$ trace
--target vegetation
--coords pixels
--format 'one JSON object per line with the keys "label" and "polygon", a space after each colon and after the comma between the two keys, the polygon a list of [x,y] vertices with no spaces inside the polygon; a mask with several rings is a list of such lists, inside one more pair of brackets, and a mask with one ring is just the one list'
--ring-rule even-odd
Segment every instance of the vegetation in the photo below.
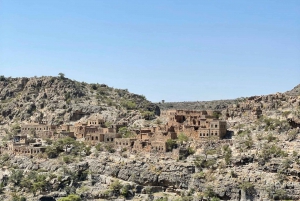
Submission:
{"label": "vegetation", "polygon": [[111,144],[107,144],[106,143],[105,148],[108,152],[113,153],[115,152],[114,146]]}
{"label": "vegetation", "polygon": [[230,147],[228,146],[230,145],[225,145],[222,147],[223,151],[225,163],[228,164],[226,165],[230,164],[230,162],[232,155],[232,151]]}
{"label": "vegetation", "polygon": [[253,190],[254,186],[252,183],[248,182],[244,182],[240,184],[240,188],[247,192],[251,192],[249,191]]}
{"label": "vegetation", "polygon": [[147,120],[151,120],[155,118],[155,115],[153,111],[142,111],[141,114],[143,118]]}
{"label": "vegetation", "polygon": [[294,130],[289,131],[287,135],[286,140],[291,141],[295,140],[297,138],[298,134],[297,130],[296,129],[292,129]]}
{"label": "vegetation", "polygon": [[176,141],[171,139],[169,139],[166,141],[167,151],[172,151],[172,150],[176,145]]}
{"label": "vegetation", "polygon": [[59,154],[63,152],[67,154],[70,154],[74,156],[90,155],[91,152],[90,151],[91,147],[88,146],[81,142],[76,141],[74,138],[68,137],[64,137],[66,138],[61,138],[46,148],[46,153],[49,159],[50,158],[56,158]]}
{"label": "vegetation", "polygon": [[281,148],[274,144],[273,145],[265,144],[261,151],[260,152],[259,157],[259,161],[263,163],[267,162],[268,161],[273,157],[286,157],[289,155],[281,149]]}
{"label": "vegetation", "polygon": [[65,79],[65,74],[63,73],[59,73],[58,75],[60,79]]}
{"label": "vegetation", "polygon": [[129,100],[121,102],[122,106],[129,110],[132,110],[137,108],[137,106],[135,102]]}
{"label": "vegetation", "polygon": [[177,139],[180,144],[183,144],[183,142],[187,142],[189,140],[188,135],[187,137],[184,133],[180,133],[177,137],[179,139]]}
{"label": "vegetation", "polygon": [[67,197],[64,197],[57,200],[59,201],[81,201],[81,198],[77,195],[72,194],[68,195]]}
{"label": "vegetation", "polygon": [[119,128],[119,129],[118,133],[122,135],[122,138],[131,138],[135,137],[135,134],[128,129],[128,127],[123,127]]}

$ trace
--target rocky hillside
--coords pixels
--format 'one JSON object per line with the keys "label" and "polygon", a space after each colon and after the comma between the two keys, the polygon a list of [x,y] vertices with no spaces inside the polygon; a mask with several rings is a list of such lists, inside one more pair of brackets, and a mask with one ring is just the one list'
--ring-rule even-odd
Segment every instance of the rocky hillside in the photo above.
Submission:
{"label": "rocky hillside", "polygon": [[[194,110],[216,110],[221,111],[225,109],[229,106],[233,104],[236,104],[248,98],[237,98],[235,99],[222,100],[204,101],[195,101],[175,102],[160,102],[156,104],[159,105],[159,106],[161,110],[175,109]],[[300,96],[300,84],[296,86],[291,90],[284,93],[285,94],[289,96]]]}
{"label": "rocky hillside", "polygon": [[[84,147],[79,141],[73,141],[71,147],[63,138],[54,142],[47,148],[46,153],[41,153],[34,157],[18,156],[11,154],[1,154],[0,159],[0,200],[60,201],[79,200],[137,200],[166,201],[170,200],[185,201],[216,201],[225,200],[248,201],[275,200],[300,200],[300,156],[299,152],[300,144],[300,96],[290,96],[287,92],[261,96],[255,96],[237,100],[215,102],[222,114],[221,118],[226,119],[228,127],[228,139],[200,141],[196,141],[187,137],[184,141],[175,141],[177,151],[181,151],[180,158],[174,159],[172,151],[164,154],[154,153],[134,153],[126,149],[116,148],[108,144],[104,143],[91,147]],[[63,78],[55,77],[44,77],[40,78],[6,78],[1,80],[1,111],[3,115],[2,126],[15,121],[45,119],[57,124],[64,120],[72,121],[80,117],[76,111],[81,111],[87,116],[100,112],[112,121],[118,121],[125,118],[134,119],[144,112],[159,112],[156,106],[146,101],[144,97],[129,93],[125,90],[112,89],[104,85],[80,83]],[[59,155],[50,157],[51,152],[58,149],[62,149]],[[142,111],[131,110],[134,108]]]}
{"label": "rocky hillside", "polygon": [[115,123],[123,119],[128,120],[137,115],[136,120],[145,113],[149,115],[159,114],[159,108],[150,102],[143,96],[131,93],[127,90],[111,88],[104,84],[90,84],[71,80],[61,75],[57,77],[51,77],[13,78],[0,77],[0,124],[5,125],[15,122],[26,122],[30,121],[35,122],[43,120],[51,124],[60,124],[64,122],[69,122],[76,121],[83,117],[87,117],[91,115],[100,113],[110,122]]}
{"label": "rocky hillside", "polygon": [[291,90],[286,92],[284,93],[291,96],[300,96],[300,84],[296,86]]}
{"label": "rocky hillside", "polygon": [[182,102],[165,102],[163,103],[161,102],[157,104],[160,108],[162,110],[175,109],[194,110],[216,110],[220,111],[228,107],[228,105],[236,103],[240,101],[242,99],[234,99],[230,100],[224,100],[206,101],[202,101],[188,102],[190,101]]}

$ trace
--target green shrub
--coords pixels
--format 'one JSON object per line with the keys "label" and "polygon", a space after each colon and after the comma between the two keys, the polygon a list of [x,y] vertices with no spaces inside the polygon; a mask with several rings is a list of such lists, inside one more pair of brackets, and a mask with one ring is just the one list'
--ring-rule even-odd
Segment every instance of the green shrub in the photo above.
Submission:
{"label": "green shrub", "polygon": [[176,144],[176,141],[172,140],[173,139],[169,139],[166,141],[167,151],[172,151],[172,150]]}
{"label": "green shrub", "polygon": [[270,142],[275,141],[273,140],[278,139],[271,134],[268,134],[266,138],[267,141]]}
{"label": "green shrub", "polygon": [[188,151],[189,155],[191,155],[195,153],[195,151],[192,147],[188,147]]}
{"label": "green shrub", "polygon": [[244,182],[240,184],[240,188],[247,192],[248,192],[254,188],[254,185],[252,183],[248,182]]}
{"label": "green shrub", "polygon": [[125,197],[128,197],[129,193],[130,188],[131,190],[131,186],[127,184],[121,187],[123,188],[120,189],[120,193],[123,197],[127,198]]}
{"label": "green shrub", "polygon": [[10,175],[9,180],[11,182],[15,185],[18,186],[20,183],[24,175],[23,176],[23,171],[21,170],[12,170],[12,174]]}
{"label": "green shrub", "polygon": [[200,179],[204,179],[205,178],[205,174],[202,170],[201,172],[195,174],[194,177]]}
{"label": "green shrub", "polygon": [[109,188],[111,188],[109,189],[116,193],[120,193],[119,192],[123,186],[120,182],[119,180],[116,180],[112,183],[111,183]]}
{"label": "green shrub", "polygon": [[64,197],[57,200],[59,201],[81,201],[81,199],[78,195],[72,194],[68,195],[67,197]]}
{"label": "green shrub", "polygon": [[[154,112],[150,111],[143,111],[141,114],[143,118],[147,120],[151,120],[155,118],[155,116]],[[158,119],[157,122],[159,121]]]}
{"label": "green shrub", "polygon": [[184,133],[180,133],[178,136],[178,140],[181,145],[185,140],[186,143],[189,139]]}
{"label": "green shrub", "polygon": [[67,164],[72,162],[73,161],[71,157],[70,159],[70,156],[63,156],[63,158],[62,158],[65,163],[67,163]]}
{"label": "green shrub", "polygon": [[119,128],[118,134],[119,132],[121,134],[123,138],[131,138],[135,137],[135,134],[130,131],[129,131],[127,127],[123,127]]}
{"label": "green shrub", "polygon": [[296,139],[298,134],[297,130],[295,129],[291,130],[290,132],[288,132],[287,136],[287,140],[290,141],[292,141]]}
{"label": "green shrub", "polygon": [[134,101],[126,100],[128,101],[123,101],[121,104],[122,106],[129,110],[136,109],[136,103],[132,102]]}
{"label": "green shrub", "polygon": [[105,148],[108,152],[113,153],[115,152],[115,150],[112,144],[107,144],[106,143]]}
{"label": "green shrub", "polygon": [[98,143],[95,147],[97,151],[103,151],[102,144],[100,143]]}

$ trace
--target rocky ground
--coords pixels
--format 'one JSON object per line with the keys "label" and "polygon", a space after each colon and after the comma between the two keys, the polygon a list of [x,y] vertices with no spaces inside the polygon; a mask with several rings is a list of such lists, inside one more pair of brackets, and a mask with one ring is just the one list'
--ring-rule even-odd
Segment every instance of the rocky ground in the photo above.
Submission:
{"label": "rocky ground", "polygon": [[[228,140],[199,142],[189,139],[180,146],[189,150],[189,154],[179,159],[174,159],[171,152],[161,155],[146,153],[130,153],[127,149],[116,150],[105,144],[101,144],[88,151],[74,152],[70,150],[60,153],[58,157],[50,158],[45,154],[40,154],[36,157],[18,156],[3,153],[0,158],[0,200],[129,200],[218,200],[255,201],[266,200],[300,200],[300,156],[299,152],[300,144],[300,131],[297,127],[300,117],[300,95],[296,88],[288,93],[263,96],[257,96],[243,99],[221,106],[222,118],[228,120]],[[18,93],[18,85],[14,84],[16,89],[8,92],[2,88],[1,92],[2,102],[1,107],[3,128],[19,119],[26,121],[35,118],[35,114],[41,112],[51,121],[51,114],[55,115],[61,106],[44,90],[48,98],[45,100],[38,97],[26,99],[30,94],[28,90],[30,78]],[[132,124],[155,124],[159,119],[163,124],[166,120],[157,116],[155,120],[149,121],[134,117],[138,115],[142,116],[140,111],[129,110],[120,101],[120,108],[116,105],[111,106],[101,102],[91,106],[105,108],[101,113],[112,110],[116,112],[115,119],[121,119],[122,115],[129,119],[133,117]],[[95,102],[96,98],[87,98],[83,95],[77,98],[70,98],[71,105],[67,105],[67,100],[60,100],[66,105],[64,114],[59,117],[69,119],[74,107],[89,108],[87,103]],[[89,97],[98,96],[92,89],[83,88],[81,93],[74,90],[74,94],[89,93]],[[261,117],[257,119],[253,117],[252,112],[258,105],[262,108]],[[30,101],[34,104],[36,109],[24,111]],[[154,106],[149,103],[147,111],[157,111]],[[0,82],[6,86],[16,82],[10,81]],[[49,101],[42,108],[39,103],[43,101]],[[65,82],[56,77],[54,82]],[[84,87],[93,87],[85,83]],[[17,102],[15,97],[21,97]],[[49,108],[51,104],[55,111]],[[111,94],[116,94],[113,89]],[[54,117],[53,122],[58,121]]]}

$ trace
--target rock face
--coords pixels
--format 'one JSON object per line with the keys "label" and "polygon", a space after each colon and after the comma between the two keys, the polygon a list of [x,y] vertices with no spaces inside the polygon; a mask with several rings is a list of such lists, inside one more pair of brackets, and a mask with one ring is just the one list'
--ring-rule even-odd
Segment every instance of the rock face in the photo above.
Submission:
{"label": "rock face", "polygon": [[7,78],[0,76],[0,123],[7,124],[14,122],[32,121],[35,122],[44,120],[51,124],[60,124],[64,122],[76,121],[85,116],[97,113],[104,113],[109,121],[119,121],[122,113],[124,118],[128,114],[127,110],[134,110],[147,111],[158,115],[161,111],[156,105],[146,100],[144,96],[131,93],[126,90],[111,88],[103,84],[89,84],[75,81],[62,77],[44,77],[22,78]]}

